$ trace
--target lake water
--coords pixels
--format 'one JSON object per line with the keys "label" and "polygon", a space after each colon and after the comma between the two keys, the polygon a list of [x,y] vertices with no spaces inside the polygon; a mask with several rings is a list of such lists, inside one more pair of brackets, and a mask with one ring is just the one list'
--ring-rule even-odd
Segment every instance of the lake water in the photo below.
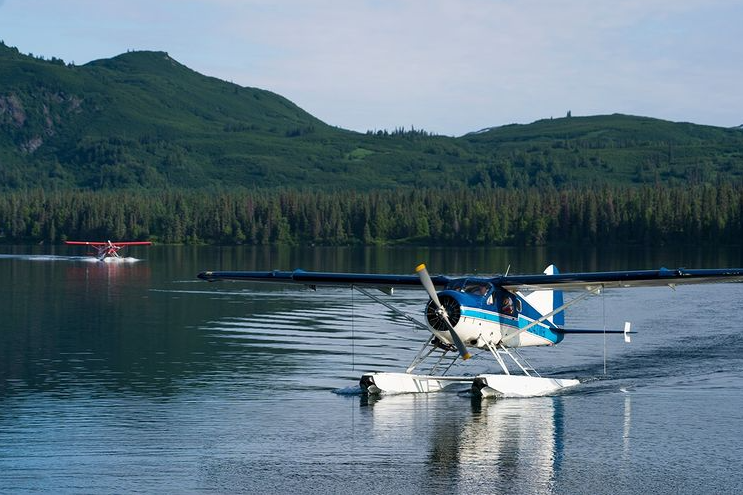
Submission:
{"label": "lake water", "polygon": [[[566,325],[577,328],[619,328],[629,319],[638,333],[628,345],[618,336],[572,336],[553,348],[530,349],[526,356],[543,375],[580,378],[583,384],[557,396],[527,399],[477,400],[464,391],[369,398],[359,395],[358,378],[366,371],[402,371],[428,336],[350,289],[304,290],[298,287],[266,286],[235,282],[205,283],[194,277],[201,270],[292,269],[410,273],[423,261],[433,274],[503,273],[535,273],[554,261],[562,271],[743,266],[742,249],[602,250],[382,248],[378,249],[161,247],[131,249],[126,253],[140,261],[110,264],[87,261],[79,248],[1,246],[0,261],[0,493],[52,492],[57,493],[236,493],[741,493],[743,489],[743,284],[616,290],[587,300],[568,310]],[[422,291],[406,290],[388,298],[404,310],[418,315],[426,299]],[[492,359],[467,363],[475,372],[498,370]]]}

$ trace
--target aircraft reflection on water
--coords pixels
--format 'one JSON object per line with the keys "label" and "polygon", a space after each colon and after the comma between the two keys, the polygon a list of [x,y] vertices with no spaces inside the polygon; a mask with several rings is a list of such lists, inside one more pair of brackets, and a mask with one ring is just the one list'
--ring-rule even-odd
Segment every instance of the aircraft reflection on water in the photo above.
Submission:
{"label": "aircraft reflection on water", "polygon": [[[386,436],[392,433],[416,428],[421,415],[430,420],[425,429],[430,440],[427,463],[430,467],[427,474],[438,489],[474,488],[479,484],[491,486],[495,483],[503,491],[527,486],[539,492],[551,486],[561,469],[565,446],[564,397],[556,396],[498,401],[486,400],[472,394],[470,413],[462,409],[452,410],[439,404],[436,399],[424,395],[413,396],[407,395],[377,395],[361,396],[360,406],[371,410],[372,435]],[[628,436],[631,421],[629,402],[625,402],[624,437]]]}

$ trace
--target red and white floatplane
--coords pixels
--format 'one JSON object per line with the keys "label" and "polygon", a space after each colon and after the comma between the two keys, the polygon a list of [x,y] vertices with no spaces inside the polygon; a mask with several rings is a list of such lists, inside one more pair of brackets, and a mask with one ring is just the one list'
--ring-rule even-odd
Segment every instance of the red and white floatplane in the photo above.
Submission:
{"label": "red and white floatplane", "polygon": [[95,249],[95,253],[91,253],[100,261],[122,259],[119,254],[120,250],[128,246],[136,246],[151,245],[152,243],[148,241],[137,241],[113,242],[109,240],[107,241],[65,241],[65,244],[70,245],[80,245],[89,246]]}

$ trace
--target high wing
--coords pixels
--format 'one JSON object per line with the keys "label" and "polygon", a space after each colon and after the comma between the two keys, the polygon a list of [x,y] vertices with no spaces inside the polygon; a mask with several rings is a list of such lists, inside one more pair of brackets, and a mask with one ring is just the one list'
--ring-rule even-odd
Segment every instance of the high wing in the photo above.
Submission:
{"label": "high wing", "polygon": [[673,286],[684,284],[693,284],[735,282],[743,282],[743,268],[709,269],[685,269],[681,268],[673,270],[663,268],[654,270],[572,273],[565,273],[550,275],[513,275],[496,277],[490,280],[494,284],[510,290],[590,290],[598,288],[611,288]]}
{"label": "high wing", "polygon": [[[726,282],[743,282],[743,268],[711,269],[679,269],[671,270],[662,268],[654,270],[572,273],[498,276],[490,278],[474,277],[483,280],[487,280],[497,286],[510,290],[592,290],[598,288],[611,288],[673,286],[685,284],[719,283]],[[291,271],[207,271],[199,273],[198,277],[206,281],[229,280],[300,284],[312,287],[321,286],[356,286],[380,288],[423,288],[419,277],[414,275],[316,272],[298,270]],[[437,288],[443,288],[455,278],[440,275],[432,277],[432,281]]]}
{"label": "high wing", "polygon": [[152,242],[148,241],[141,241],[117,242],[115,241],[111,243],[116,246],[125,246],[146,245],[152,245]]}
{"label": "high wing", "polygon": [[[77,245],[100,246],[105,246],[109,245],[108,241],[104,242],[94,241],[63,241],[69,245]],[[109,242],[115,246],[121,246],[144,245],[151,245],[152,243],[148,241],[141,241],[121,242]]]}
{"label": "high wing", "polygon": [[[418,275],[373,274],[351,273],[309,272],[297,269],[293,271],[248,272],[244,271],[208,271],[199,273],[198,277],[206,281],[231,280],[282,283],[295,283],[310,286],[337,286],[345,287],[353,285],[362,287],[387,288],[402,288],[407,287],[424,288]],[[431,278],[435,286],[441,288],[445,287],[452,279],[446,276],[436,276]]]}

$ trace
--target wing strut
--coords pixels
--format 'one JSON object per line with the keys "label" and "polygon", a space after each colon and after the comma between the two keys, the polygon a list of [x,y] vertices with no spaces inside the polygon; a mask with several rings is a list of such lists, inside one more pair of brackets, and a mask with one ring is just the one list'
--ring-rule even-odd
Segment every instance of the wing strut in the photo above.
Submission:
{"label": "wing strut", "polygon": [[592,295],[600,293],[602,289],[602,286],[591,289],[582,295],[578,296],[559,307],[535,320],[527,325],[519,329],[515,332],[505,337],[503,340],[509,340],[516,337],[523,332],[526,331],[556,314]]}
{"label": "wing strut", "polygon": [[383,305],[398,315],[401,316],[414,324],[418,327],[428,331],[430,331],[426,325],[405,313],[398,309],[397,308],[366,290],[356,285],[352,285],[352,288],[357,290],[361,293],[365,295],[373,300],[378,303]]}

